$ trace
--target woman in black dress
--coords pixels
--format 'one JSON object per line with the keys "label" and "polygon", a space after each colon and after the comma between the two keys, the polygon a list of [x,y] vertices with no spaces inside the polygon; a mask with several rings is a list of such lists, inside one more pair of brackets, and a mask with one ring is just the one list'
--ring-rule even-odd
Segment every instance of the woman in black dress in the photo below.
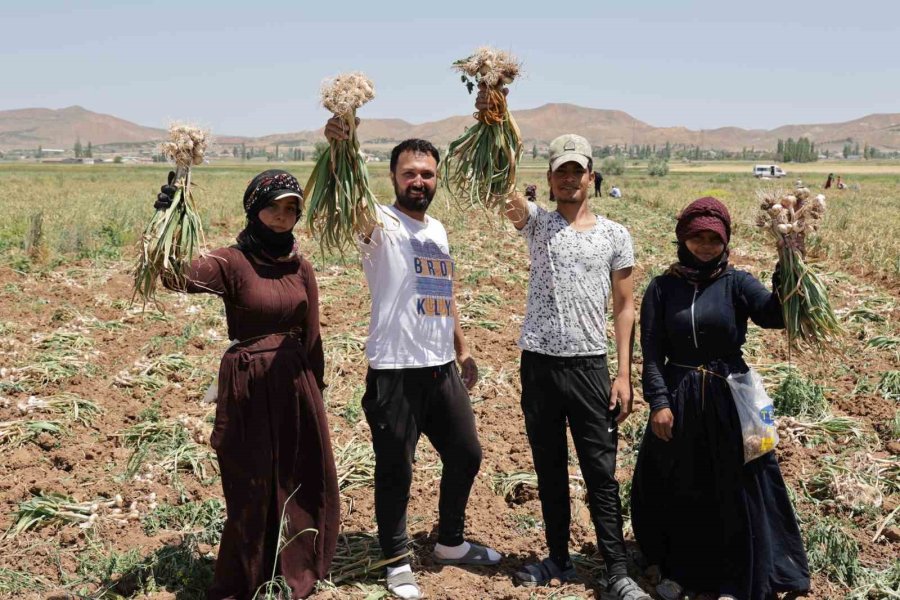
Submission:
{"label": "woman in black dress", "polygon": [[643,354],[643,393],[652,411],[639,453],[632,487],[632,515],[636,539],[650,564],[658,565],[664,578],[656,590],[664,600],[679,598],[685,589],[719,594],[719,599],[762,600],[774,597],[776,592],[809,589],[809,569],[799,530],[774,451],[744,465],[742,433],[734,401],[725,378],[732,372],[743,373],[749,369],[741,356],[749,319],[765,329],[784,327],[779,298],[748,273],[728,266],[731,219],[725,206],[713,197],[696,199],[680,214],[676,230],[679,260],[664,274],[651,280],[641,306],[641,342]]}

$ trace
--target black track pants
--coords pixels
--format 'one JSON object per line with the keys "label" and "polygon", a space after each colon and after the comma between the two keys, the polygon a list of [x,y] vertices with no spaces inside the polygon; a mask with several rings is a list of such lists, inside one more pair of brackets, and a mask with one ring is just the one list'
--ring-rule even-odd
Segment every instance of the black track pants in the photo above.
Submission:
{"label": "black track pants", "polygon": [[609,575],[626,575],[626,562],[619,488],[615,475],[617,444],[616,410],[608,410],[611,383],[605,356],[577,357],[556,357],[524,351],[521,358],[522,408],[538,480],[540,498],[549,553],[557,563],[562,564],[568,560],[569,531],[571,518],[568,473],[566,426],[568,420],[588,495],[588,505],[598,537],[598,548],[602,551]]}
{"label": "black track pants", "polygon": [[[407,552],[407,512],[415,448],[420,435],[425,433],[442,459],[443,469],[440,486],[438,542],[445,545],[457,545],[463,542],[465,510],[472,485],[479,469],[482,456],[469,396],[453,362],[436,367],[368,370],[362,405],[371,430],[376,461],[375,478],[375,510],[380,544],[385,558],[392,558]],[[409,561],[401,560],[391,566],[397,566]]]}

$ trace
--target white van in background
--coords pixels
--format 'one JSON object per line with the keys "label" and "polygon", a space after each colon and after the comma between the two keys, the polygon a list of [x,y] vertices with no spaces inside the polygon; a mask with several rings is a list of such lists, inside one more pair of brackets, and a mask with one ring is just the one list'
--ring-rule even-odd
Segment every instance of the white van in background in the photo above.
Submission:
{"label": "white van in background", "polygon": [[753,172],[754,176],[760,178],[780,178],[785,176],[786,172],[776,165],[755,165]]}

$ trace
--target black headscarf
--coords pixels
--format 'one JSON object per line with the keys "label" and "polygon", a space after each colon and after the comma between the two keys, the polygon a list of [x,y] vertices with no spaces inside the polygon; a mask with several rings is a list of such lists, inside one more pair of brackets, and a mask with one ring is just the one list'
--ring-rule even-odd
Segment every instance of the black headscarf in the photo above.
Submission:
{"label": "black headscarf", "polygon": [[278,258],[290,255],[294,251],[295,241],[292,231],[276,232],[259,220],[259,212],[273,200],[285,194],[293,193],[299,195],[298,204],[302,207],[303,190],[295,177],[283,170],[274,169],[261,172],[250,181],[244,193],[243,204],[247,217],[247,225],[237,238],[238,245],[242,250],[266,256],[270,258]]}

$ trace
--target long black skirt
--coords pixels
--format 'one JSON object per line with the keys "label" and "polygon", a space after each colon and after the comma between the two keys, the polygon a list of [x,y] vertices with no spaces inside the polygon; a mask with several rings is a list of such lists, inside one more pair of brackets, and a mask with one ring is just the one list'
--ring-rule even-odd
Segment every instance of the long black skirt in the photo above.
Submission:
{"label": "long black skirt", "polygon": [[721,377],[669,365],[667,375],[675,420],[673,441],[660,441],[648,425],[640,448],[632,486],[632,519],[636,539],[649,563],[659,565],[663,575],[691,591],[733,595],[740,600],[762,600],[777,592],[809,589],[809,568],[797,522],[774,451],[744,465],[739,418],[726,380],[728,366],[713,365]]}

